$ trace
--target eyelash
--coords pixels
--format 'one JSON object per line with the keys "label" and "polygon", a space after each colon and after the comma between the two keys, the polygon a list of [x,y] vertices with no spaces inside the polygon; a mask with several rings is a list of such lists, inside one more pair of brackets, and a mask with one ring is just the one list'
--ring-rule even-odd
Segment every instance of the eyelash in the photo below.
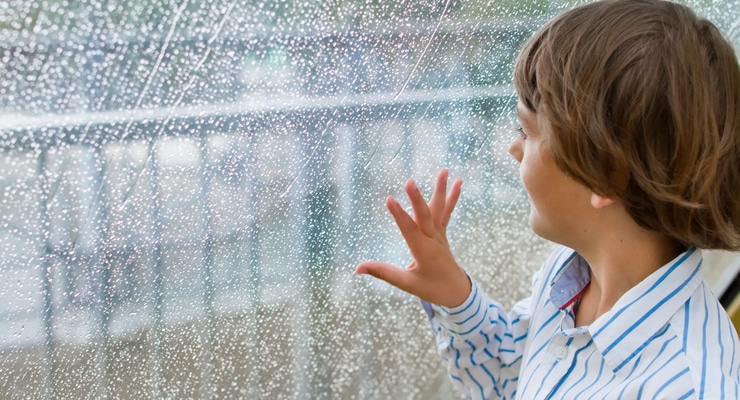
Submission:
{"label": "eyelash", "polygon": [[521,126],[516,127],[516,131],[518,135],[522,140],[526,140],[527,139],[527,135],[526,133]]}

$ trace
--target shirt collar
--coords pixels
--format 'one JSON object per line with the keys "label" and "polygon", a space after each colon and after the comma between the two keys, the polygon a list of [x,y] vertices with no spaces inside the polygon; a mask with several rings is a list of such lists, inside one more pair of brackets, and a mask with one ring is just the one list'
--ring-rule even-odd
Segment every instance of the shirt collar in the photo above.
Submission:
{"label": "shirt collar", "polygon": [[616,373],[637,356],[651,338],[668,324],[673,315],[680,309],[700,285],[703,278],[699,272],[702,262],[701,250],[692,248],[677,257],[653,273],[622,296],[610,311],[601,316],[589,326],[589,332],[607,364]]}
{"label": "shirt collar", "polygon": [[590,268],[587,262],[579,254],[575,253],[567,258],[555,275],[551,281],[550,300],[557,308],[563,310],[581,295],[586,286],[590,283]]}
{"label": "shirt collar", "polygon": [[[650,275],[622,296],[611,310],[601,316],[587,328],[609,367],[616,373],[636,356],[648,341],[666,325],[674,314],[688,299],[701,283],[703,278],[699,272],[702,261],[701,251],[692,247]],[[550,300],[557,308],[564,309],[579,296],[590,281],[590,268],[587,262],[577,253],[564,262],[554,276],[551,282]]]}

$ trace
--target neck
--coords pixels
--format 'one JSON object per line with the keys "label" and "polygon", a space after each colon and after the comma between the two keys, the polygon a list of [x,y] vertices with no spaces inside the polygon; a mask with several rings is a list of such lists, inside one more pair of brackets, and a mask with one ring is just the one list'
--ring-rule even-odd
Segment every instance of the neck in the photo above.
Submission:
{"label": "neck", "polygon": [[662,234],[639,227],[631,218],[615,220],[611,218],[606,218],[612,222],[600,225],[610,228],[591,233],[589,237],[597,237],[599,240],[585,241],[574,249],[589,263],[591,270],[591,283],[584,293],[578,313],[576,323],[580,325],[587,325],[611,309],[617,301],[629,290],[658,269],[672,260],[683,251],[682,247],[673,240]]}

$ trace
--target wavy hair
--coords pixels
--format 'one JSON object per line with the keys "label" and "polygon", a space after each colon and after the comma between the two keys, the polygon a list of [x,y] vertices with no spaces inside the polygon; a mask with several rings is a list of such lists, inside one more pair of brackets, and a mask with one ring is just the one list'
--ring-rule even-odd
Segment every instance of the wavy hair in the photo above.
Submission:
{"label": "wavy hair", "polygon": [[740,249],[740,68],[732,46],[712,23],[696,16],[688,7],[662,0],[606,0],[577,7],[561,14],[541,28],[525,43],[516,63],[514,78],[520,101],[550,125],[552,133],[549,143],[557,165],[569,175],[596,193],[621,199],[633,219],[643,227],[666,234],[686,246],[733,250]]}

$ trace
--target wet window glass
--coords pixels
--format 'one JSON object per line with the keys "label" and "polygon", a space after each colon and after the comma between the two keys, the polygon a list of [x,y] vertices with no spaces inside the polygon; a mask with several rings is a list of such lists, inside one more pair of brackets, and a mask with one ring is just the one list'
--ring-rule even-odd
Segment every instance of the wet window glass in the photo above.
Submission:
{"label": "wet window glass", "polygon": [[[513,61],[522,42],[549,17],[574,3],[551,0],[332,1],[136,0],[12,0],[0,2],[0,371],[0,398],[169,398],[422,399],[455,398],[418,300],[383,283],[353,274],[356,263],[374,258],[405,266],[411,258],[383,202],[388,194],[404,200],[403,182],[413,176],[427,195],[437,171],[443,167],[466,182],[449,230],[451,245],[462,265],[508,306],[527,293],[530,275],[553,247],[529,231],[527,199],[506,146],[515,133]],[[716,22],[735,43],[740,42],[740,3],[697,1],[693,6]]]}

